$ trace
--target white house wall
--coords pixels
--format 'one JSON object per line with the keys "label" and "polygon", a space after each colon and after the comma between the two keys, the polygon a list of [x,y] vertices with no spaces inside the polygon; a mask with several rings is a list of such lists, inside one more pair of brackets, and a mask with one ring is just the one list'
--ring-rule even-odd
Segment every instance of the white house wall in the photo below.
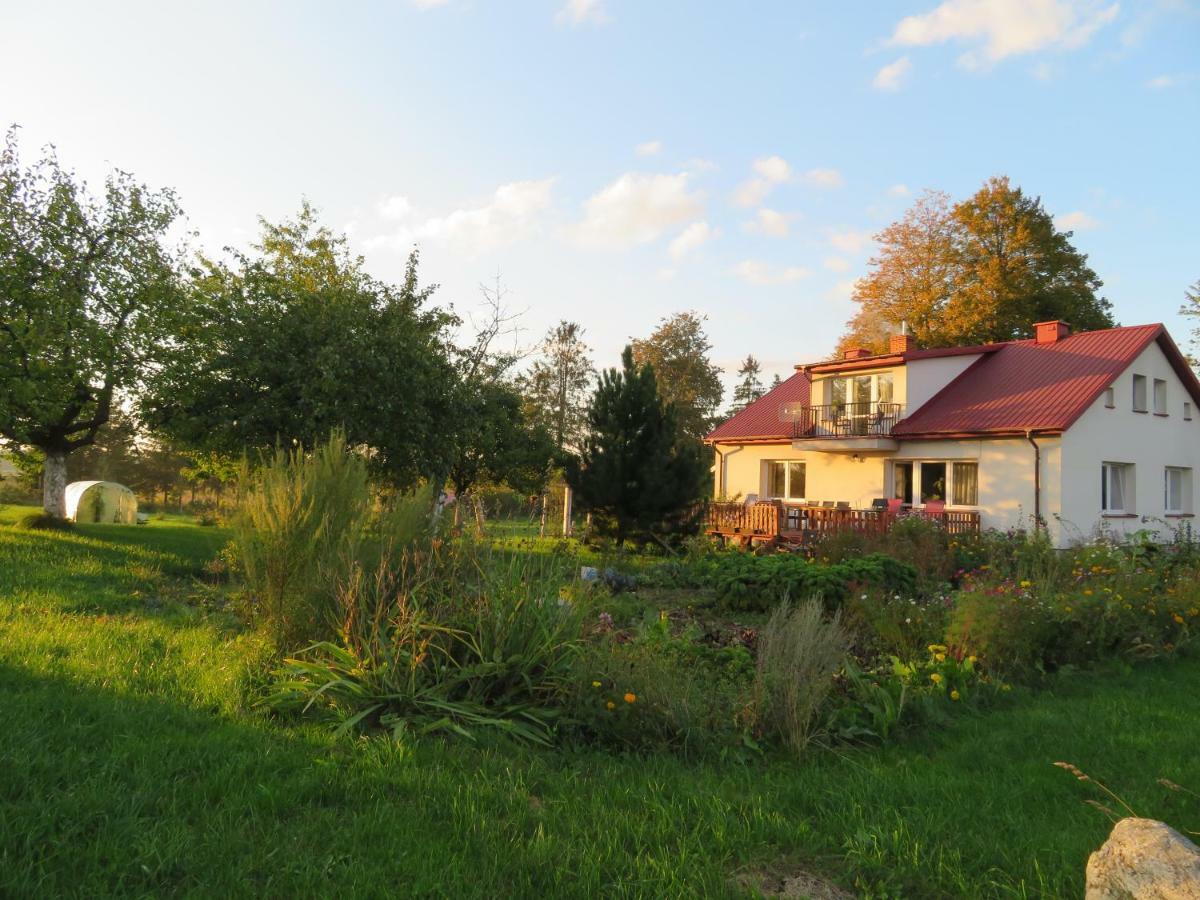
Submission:
{"label": "white house wall", "polygon": [[[1114,381],[1114,409],[1106,408],[1103,393],[1064,435],[1063,511],[1064,529],[1077,540],[1092,536],[1099,528],[1121,536],[1149,527],[1162,535],[1192,519],[1166,517],[1163,472],[1170,465],[1200,471],[1200,419],[1193,404],[1193,421],[1184,421],[1184,403],[1193,401],[1160,347],[1154,342]],[[1134,464],[1134,516],[1129,518],[1104,518],[1101,508],[1101,466],[1105,462]],[[1146,375],[1148,412],[1133,412],[1133,374]],[[1153,381],[1156,377],[1167,382],[1167,415],[1154,414]],[[1193,504],[1196,485],[1192,478]]]}
{"label": "white house wall", "polygon": [[980,358],[980,354],[965,354],[961,355],[912,360],[903,367],[906,371],[904,398],[897,400],[905,405],[906,414],[914,412],[973,363]]}

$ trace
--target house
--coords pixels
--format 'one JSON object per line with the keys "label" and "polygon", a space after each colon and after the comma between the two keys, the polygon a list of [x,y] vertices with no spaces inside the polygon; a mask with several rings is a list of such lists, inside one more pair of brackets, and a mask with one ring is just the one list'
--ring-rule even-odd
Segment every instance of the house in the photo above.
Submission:
{"label": "house", "polygon": [[1042,522],[1055,546],[1064,546],[1104,530],[1122,536],[1144,528],[1164,534],[1190,521],[1194,511],[1194,472],[1200,469],[1200,383],[1162,324],[1073,333],[1062,321],[1036,323],[1034,338],[978,346],[920,349],[909,335],[894,335],[887,355],[851,349],[839,359],[797,367],[797,373],[715,429],[705,439],[715,450],[715,492],[717,499],[778,499],[794,525],[813,504],[861,510],[882,509],[888,499],[903,509],[970,513],[983,528],[1007,529]]}

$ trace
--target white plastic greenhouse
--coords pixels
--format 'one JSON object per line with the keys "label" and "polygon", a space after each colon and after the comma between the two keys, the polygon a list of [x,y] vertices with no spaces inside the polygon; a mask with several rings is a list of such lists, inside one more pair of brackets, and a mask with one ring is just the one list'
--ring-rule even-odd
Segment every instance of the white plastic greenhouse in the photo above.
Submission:
{"label": "white plastic greenhouse", "polygon": [[66,514],[68,519],[78,522],[97,523],[137,524],[137,503],[135,495],[129,488],[117,483],[101,481],[81,481],[68,484],[66,488]]}

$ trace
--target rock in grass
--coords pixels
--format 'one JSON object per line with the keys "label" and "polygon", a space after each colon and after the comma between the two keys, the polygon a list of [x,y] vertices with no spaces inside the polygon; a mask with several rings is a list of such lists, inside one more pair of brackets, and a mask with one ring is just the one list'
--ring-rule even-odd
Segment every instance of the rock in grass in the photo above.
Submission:
{"label": "rock in grass", "polygon": [[1126,818],[1117,823],[1105,844],[1090,856],[1086,871],[1086,900],[1200,900],[1200,847],[1162,822],[1139,818]]}

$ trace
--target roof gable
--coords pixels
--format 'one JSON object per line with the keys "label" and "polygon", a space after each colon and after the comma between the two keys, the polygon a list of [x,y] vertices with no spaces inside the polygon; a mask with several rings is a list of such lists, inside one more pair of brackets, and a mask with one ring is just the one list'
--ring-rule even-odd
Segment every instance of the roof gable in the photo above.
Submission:
{"label": "roof gable", "polygon": [[1078,333],[1051,343],[1039,344],[1032,340],[1010,341],[974,363],[892,430],[897,437],[941,436],[959,434],[1019,433],[1029,431],[1066,431],[1100,395],[1151,343],[1157,341],[1193,398],[1200,404],[1200,384],[1161,323]]}
{"label": "roof gable", "polygon": [[785,404],[807,405],[810,401],[810,379],[806,372],[797,372],[774,388],[717,427],[704,440],[715,443],[754,440],[790,440],[792,433],[791,423],[783,419],[782,409]]}

